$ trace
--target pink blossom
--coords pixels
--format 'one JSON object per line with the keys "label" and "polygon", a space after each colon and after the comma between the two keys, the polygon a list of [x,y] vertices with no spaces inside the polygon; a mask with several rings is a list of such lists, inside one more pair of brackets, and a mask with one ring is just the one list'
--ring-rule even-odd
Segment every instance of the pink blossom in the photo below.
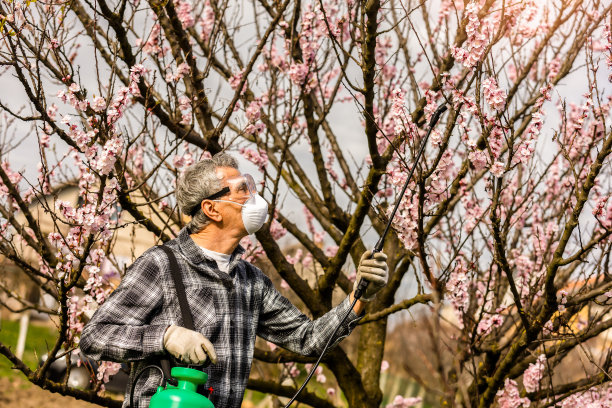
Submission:
{"label": "pink blossom", "polygon": [[49,49],[57,49],[59,46],[60,45],[58,39],[56,38],[54,38],[49,41]]}
{"label": "pink blossom", "polygon": [[50,143],[50,137],[48,134],[44,133],[40,135],[39,143],[40,147],[44,149],[49,147]]}
{"label": "pink blossom", "polygon": [[469,293],[469,279],[467,275],[467,267],[463,258],[457,258],[455,267],[451,272],[450,276],[446,284],[447,291],[449,300],[455,311],[459,320],[460,326],[463,326],[462,314],[466,310],[469,303],[470,296]]}
{"label": "pink blossom", "polygon": [[303,86],[307,75],[308,75],[309,70],[308,66],[304,63],[292,63],[289,69],[289,75],[291,80],[295,85],[299,86]]}
{"label": "pink blossom", "polygon": [[421,397],[412,397],[406,398],[400,395],[396,395],[391,404],[387,404],[385,408],[405,408],[412,407],[416,405],[421,403],[422,399]]}
{"label": "pink blossom", "polygon": [[262,104],[260,101],[256,100],[250,103],[246,110],[246,115],[249,122],[253,123],[260,119],[260,112]]}
{"label": "pink blossom", "polygon": [[430,135],[430,138],[432,145],[437,146],[439,146],[442,140],[442,135],[440,130],[438,129],[433,129]]}
{"label": "pink blossom", "polygon": [[98,367],[97,374],[97,379],[106,384],[109,380],[110,376],[117,374],[121,368],[121,364],[119,363],[105,361],[101,361]]}
{"label": "pink blossom", "polygon": [[327,257],[331,257],[335,256],[339,248],[335,245],[332,245],[325,248],[324,253]]}
{"label": "pink blossom", "polygon": [[181,112],[181,117],[182,119],[180,123],[184,125],[187,125],[191,124],[192,119],[191,102],[190,97],[184,96],[179,97],[179,109]]}
{"label": "pink blossom", "polygon": [[550,83],[556,77],[559,72],[561,68],[561,61],[559,56],[556,56],[549,64],[547,68],[548,73],[547,78],[547,79]]}
{"label": "pink blossom", "polygon": [[387,360],[383,360],[381,364],[381,373],[384,372],[386,372],[389,368],[389,362]]}
{"label": "pink blossom", "polygon": [[576,393],[566,398],[561,402],[557,403],[557,406],[561,408],[574,408],[578,407],[593,408],[609,408],[612,404],[612,389],[608,384],[597,387],[593,387],[585,391]]}
{"label": "pink blossom", "polygon": [[506,92],[503,90],[498,88],[495,78],[491,77],[483,81],[482,86],[484,90],[484,96],[486,101],[492,109],[500,111],[504,108],[506,101]]}
{"label": "pink blossom", "polygon": [[477,149],[469,153],[468,157],[471,162],[476,170],[479,171],[483,169],[487,166],[487,158],[485,152]]}
{"label": "pink blossom", "polygon": [[323,373],[323,368],[319,366],[316,370],[315,372],[316,376],[316,381],[322,384],[326,382],[326,377]]}
{"label": "pink blossom", "polygon": [[158,55],[162,53],[162,48],[159,46],[161,34],[161,27],[158,23],[154,24],[144,45],[142,49],[144,53],[149,54],[156,54]]}
{"label": "pink blossom", "polygon": [[177,68],[177,74],[179,78],[181,78],[185,75],[189,74],[190,70],[190,68],[188,64],[184,62],[180,64],[179,64]]}
{"label": "pink blossom", "polygon": [[505,167],[504,163],[497,161],[491,166],[490,171],[495,177],[502,177],[502,176],[505,171]]}
{"label": "pink blossom", "polygon": [[263,249],[258,241],[253,240],[248,236],[240,240],[240,244],[245,250],[245,255],[242,257],[248,262],[254,262],[258,258],[264,253]]}
{"label": "pink blossom", "polygon": [[515,157],[513,162],[520,162],[524,164],[527,164],[533,153],[535,149],[533,141],[526,141],[528,142],[521,143],[517,150]]}
{"label": "pink blossom", "polygon": [[335,389],[330,387],[326,390],[326,394],[330,397],[331,397],[335,396],[336,392],[336,390]]}
{"label": "pink blossom", "polygon": [[258,122],[254,124],[249,124],[245,127],[244,132],[247,134],[251,135],[255,135],[259,134],[265,130],[265,126],[262,122]]}
{"label": "pink blossom", "polygon": [[123,139],[120,137],[114,137],[106,142],[102,150],[96,160],[95,167],[102,175],[106,175],[110,173],[120,153],[123,148]]}
{"label": "pink blossom", "polygon": [[517,384],[514,380],[506,378],[504,384],[504,388],[498,391],[497,393],[499,408],[510,408],[529,407],[531,402],[528,398],[521,398],[519,391],[517,387]]}
{"label": "pink blossom", "polygon": [[[405,127],[404,122],[411,122],[410,116],[407,114],[405,104],[405,92],[401,89],[397,88],[391,91],[392,103],[390,119],[394,126],[393,132],[397,136],[406,130]],[[406,133],[412,134],[411,129]]]}
{"label": "pink blossom", "polygon": [[173,159],[173,163],[175,167],[180,168],[187,167],[193,164],[194,162],[194,158],[188,144],[185,144],[184,151],[182,155],[177,153],[177,154]]}
{"label": "pink blossom", "polygon": [[515,82],[517,79],[517,70],[515,65],[511,63],[509,63],[506,71],[508,78],[511,82]]}
{"label": "pink blossom", "polygon": [[539,388],[540,382],[544,374],[546,368],[545,364],[547,360],[545,355],[541,354],[537,359],[535,363],[530,363],[529,366],[525,371],[523,375],[523,383],[526,391],[530,393],[537,391]]}
{"label": "pink blossom", "polygon": [[[228,82],[230,86],[233,90],[237,90],[242,80],[243,75],[245,70],[244,69],[236,73],[231,77],[229,78]],[[245,84],[242,90],[241,89],[241,94],[245,92],[246,88],[246,82],[245,80]]]}
{"label": "pink blossom", "polygon": [[[47,109],[47,113],[50,119],[54,121],[56,120],[56,116],[58,109],[57,105],[54,104],[54,103]],[[64,91],[59,91],[58,94],[59,97],[60,93],[64,93]]]}
{"label": "pink blossom", "polygon": [[500,17],[499,13],[494,13],[489,17],[481,21],[478,15],[480,6],[478,2],[472,1],[466,6],[464,15],[468,22],[466,29],[467,39],[461,49],[454,46],[451,47],[451,53],[454,58],[468,68],[474,67],[481,59],[488,45],[492,32]]}
{"label": "pink blossom", "polygon": [[300,375],[301,371],[297,368],[297,365],[293,364],[292,364],[289,370],[289,375],[294,378],[295,378]]}
{"label": "pink blossom", "polygon": [[489,334],[493,328],[500,327],[503,323],[503,317],[497,313],[492,315],[488,315],[481,319],[477,327],[477,334],[485,336]]}
{"label": "pink blossom", "polygon": [[147,72],[146,68],[141,64],[137,64],[133,66],[132,66],[130,70],[130,78],[131,82],[139,83],[141,77]]}
{"label": "pink blossom", "polygon": [[176,67],[176,69],[171,70],[169,69],[165,76],[165,78],[166,82],[170,83],[171,82],[175,82],[181,79],[190,72],[190,68],[188,64],[183,62]]}
{"label": "pink blossom", "polygon": [[312,265],[313,261],[313,258],[311,253],[307,253],[305,257],[302,260],[302,265],[304,268],[308,268]]}
{"label": "pink blossom", "polygon": [[[14,187],[18,189],[19,187],[18,185],[22,179],[22,175],[18,172],[16,172],[11,170],[9,162],[5,161],[1,163],[4,171],[7,175],[11,183]],[[9,190],[7,186],[0,180],[0,197],[7,197],[9,194]]]}
{"label": "pink blossom", "polygon": [[106,100],[102,97],[98,96],[100,97],[95,97],[91,106],[93,110],[99,113],[104,111],[106,108]]}
{"label": "pink blossom", "polygon": [[195,25],[195,20],[192,11],[192,3],[188,0],[175,0],[174,4],[176,8],[177,15],[182,25],[182,29],[186,29]]}
{"label": "pink blossom", "polygon": [[263,150],[259,149],[256,151],[252,149],[244,148],[240,148],[239,153],[248,160],[259,167],[262,170],[267,166],[268,162],[268,158],[267,153]]}
{"label": "pink blossom", "polygon": [[209,39],[214,27],[215,22],[215,18],[214,11],[210,4],[209,0],[204,3],[204,8],[201,16],[199,22],[201,29],[200,34],[200,38],[205,41]]}
{"label": "pink blossom", "polygon": [[191,102],[190,98],[184,95],[178,98],[180,99],[178,100],[179,104],[179,109],[182,111],[189,109],[191,106]]}
{"label": "pink blossom", "polygon": [[277,240],[281,238],[286,235],[287,231],[282,225],[275,217],[271,222],[270,227],[270,233],[273,239]]}
{"label": "pink blossom", "polygon": [[303,252],[301,248],[298,248],[293,256],[287,255],[286,256],[287,261],[291,264],[294,265],[298,263],[301,260]]}

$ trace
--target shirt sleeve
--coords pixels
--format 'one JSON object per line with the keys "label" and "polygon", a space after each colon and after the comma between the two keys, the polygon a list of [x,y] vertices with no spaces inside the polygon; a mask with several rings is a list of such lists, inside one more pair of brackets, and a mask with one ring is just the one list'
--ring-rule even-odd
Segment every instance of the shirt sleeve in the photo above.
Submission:
{"label": "shirt sleeve", "polygon": [[346,297],[341,303],[319,318],[313,321],[301,312],[287,299],[278,292],[268,277],[264,277],[264,290],[257,334],[261,337],[269,341],[298,354],[309,356],[316,356],[320,354],[336,328],[347,313],[349,314],[336,335],[336,340],[332,342],[330,348],[336,345],[343,339],[350,334],[363,315],[359,316],[352,310],[350,298]]}
{"label": "shirt sleeve", "polygon": [[163,336],[169,324],[151,324],[152,318],[159,313],[163,305],[163,290],[161,286],[160,268],[161,256],[153,251],[148,251],[132,264],[118,287],[100,307],[85,326],[82,333],[79,346],[84,353],[93,359],[114,361],[121,362],[141,360],[150,356],[163,353]]}

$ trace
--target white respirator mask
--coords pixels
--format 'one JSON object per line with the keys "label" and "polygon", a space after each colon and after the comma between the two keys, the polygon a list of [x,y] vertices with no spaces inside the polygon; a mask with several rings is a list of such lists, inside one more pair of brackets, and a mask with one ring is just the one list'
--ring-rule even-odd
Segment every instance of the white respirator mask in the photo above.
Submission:
{"label": "white respirator mask", "polygon": [[259,230],[267,220],[268,214],[268,203],[258,194],[256,194],[250,198],[243,204],[235,203],[242,206],[241,214],[244,226],[248,234],[253,234]]}

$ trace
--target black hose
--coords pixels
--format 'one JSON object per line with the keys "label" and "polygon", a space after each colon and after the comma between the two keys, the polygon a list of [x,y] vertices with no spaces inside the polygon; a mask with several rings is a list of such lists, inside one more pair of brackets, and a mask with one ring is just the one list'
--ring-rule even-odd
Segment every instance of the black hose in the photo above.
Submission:
{"label": "black hose", "polygon": [[132,384],[130,392],[130,403],[129,408],[134,408],[133,398],[134,394],[135,387],[137,382],[140,377],[147,369],[154,368],[159,370],[162,378],[162,384],[165,380],[165,379],[163,371],[160,366],[154,365],[149,365],[140,370],[140,372],[136,375],[133,383]]}
{"label": "black hose", "polygon": [[311,370],[302,385],[297,391],[290,401],[286,404],[284,408],[288,408],[296,399],[308,383],[316,370],[328,348],[332,341],[335,337],[338,331],[342,325],[346,320],[350,314],[354,307],[358,299],[355,298],[350,308],[338,325],[329,339],[326,344],[318,359],[311,369]]}

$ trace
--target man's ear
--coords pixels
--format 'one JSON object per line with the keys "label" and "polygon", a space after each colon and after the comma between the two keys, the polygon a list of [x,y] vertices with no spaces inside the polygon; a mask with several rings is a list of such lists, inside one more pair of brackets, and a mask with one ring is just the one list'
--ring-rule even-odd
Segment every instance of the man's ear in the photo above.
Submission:
{"label": "man's ear", "polygon": [[203,200],[201,204],[201,208],[205,215],[212,220],[216,222],[220,222],[222,220],[222,216],[221,214],[217,209],[212,201],[208,200]]}

